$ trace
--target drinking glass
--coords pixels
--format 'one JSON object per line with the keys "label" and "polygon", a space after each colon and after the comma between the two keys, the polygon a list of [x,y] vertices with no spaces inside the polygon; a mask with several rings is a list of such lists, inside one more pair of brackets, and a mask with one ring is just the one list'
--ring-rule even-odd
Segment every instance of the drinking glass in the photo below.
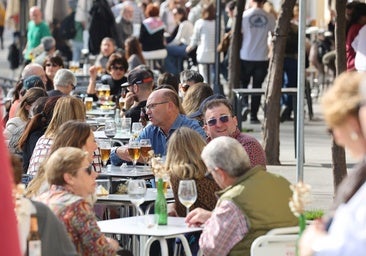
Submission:
{"label": "drinking glass", "polygon": [[120,97],[119,100],[119,109],[122,111],[125,107],[125,99],[122,97]]}
{"label": "drinking glass", "polygon": [[111,144],[109,140],[105,139],[98,139],[97,141],[97,145],[98,145],[101,157],[102,162],[105,169],[106,170],[107,163],[109,159],[111,151]]}
{"label": "drinking glass", "polygon": [[138,137],[139,134],[143,128],[143,126],[141,122],[133,122],[132,125],[131,132],[134,137]]}
{"label": "drinking glass", "polygon": [[128,152],[131,159],[133,163],[133,171],[137,172],[136,165],[138,159],[139,159],[141,151],[140,150],[140,145],[139,141],[135,140],[130,140],[128,146]]}
{"label": "drinking glass", "polygon": [[194,203],[197,199],[197,192],[195,180],[180,180],[178,190],[178,194],[179,200],[186,208],[186,215],[190,214],[189,213],[189,209]]}
{"label": "drinking glass", "polygon": [[109,138],[111,146],[112,146],[112,138],[115,137],[115,136],[117,132],[117,128],[116,124],[114,120],[106,120],[105,122],[105,126],[104,130],[105,136]]}
{"label": "drinking glass", "polygon": [[100,101],[108,101],[110,94],[110,86],[107,84],[105,84],[97,83],[96,86],[97,91],[97,95]]}
{"label": "drinking glass", "polygon": [[151,142],[150,139],[141,139],[140,142],[141,155],[144,161],[145,168],[146,168],[147,162],[149,158],[149,152],[152,148]]}
{"label": "drinking glass", "polygon": [[144,215],[143,211],[141,210],[140,205],[145,201],[144,199],[146,192],[146,184],[145,180],[141,179],[137,179],[133,180],[132,179],[128,181],[128,192],[130,199],[131,202],[133,203],[137,210],[138,214],[142,215],[140,216]]}

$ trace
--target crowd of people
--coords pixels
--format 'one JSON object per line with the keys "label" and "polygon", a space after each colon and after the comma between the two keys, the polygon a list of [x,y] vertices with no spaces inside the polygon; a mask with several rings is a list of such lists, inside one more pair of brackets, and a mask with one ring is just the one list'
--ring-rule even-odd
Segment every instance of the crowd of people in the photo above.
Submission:
{"label": "crowd of people", "polygon": [[[130,117],[133,122],[139,122],[143,116],[148,123],[138,134],[136,140],[150,139],[154,154],[161,156],[169,176],[175,202],[168,205],[168,215],[184,217],[188,226],[203,226],[202,232],[191,234],[191,250],[195,256],[199,250],[205,255],[250,255],[251,242],[271,229],[297,225],[298,221],[287,205],[291,196],[290,183],[285,178],[267,171],[266,155],[259,141],[238,128],[238,120],[230,100],[226,95],[218,94],[212,85],[214,72],[215,5],[209,0],[194,1],[168,0],[160,4],[145,1],[138,5],[132,0],[128,0],[109,6],[106,1],[68,0],[68,7],[75,20],[75,33],[69,42],[73,49],[71,60],[89,65],[85,75],[89,78],[84,96],[73,94],[78,83],[76,72],[71,70],[52,27],[43,20],[41,9],[36,6],[30,7],[27,41],[24,53],[24,68],[13,92],[11,105],[3,119],[3,136],[7,143],[14,174],[14,185],[21,249],[24,253],[31,213],[37,215],[43,255],[130,255],[124,244],[102,233],[97,225],[96,208],[96,179],[101,171],[101,159],[92,128],[87,122],[87,112],[82,97],[92,97],[95,102],[99,101],[98,84],[109,84],[110,96],[102,96],[117,104],[121,99],[124,103],[117,113],[121,117]],[[299,255],[357,255],[365,250],[364,227],[364,158],[366,151],[366,125],[365,121],[366,75],[350,71],[339,76],[322,100],[325,119],[337,144],[346,147],[360,162],[338,188],[331,213],[307,228],[300,241]],[[241,66],[241,85],[246,88],[252,78],[254,88],[261,88],[266,75],[271,54],[267,38],[274,29],[276,16],[264,9],[266,0],[253,0],[243,14],[242,29],[243,39],[240,52]],[[362,40],[363,5],[359,5],[355,10],[348,28],[347,51],[354,55],[354,61],[348,58],[350,66],[359,67],[356,47],[353,51],[348,48]],[[187,216],[185,207],[178,199],[179,182],[186,179],[195,179],[198,195]],[[241,114],[245,117],[250,113],[250,123],[259,124],[258,114],[261,97],[252,97],[251,104],[246,97],[242,99],[245,106]],[[131,161],[127,145],[112,147],[109,163],[118,166]],[[293,86],[292,61],[298,57],[290,37],[285,59],[287,87]],[[193,56],[191,52],[195,52],[198,70],[184,69],[183,61]],[[83,30],[91,30],[88,53],[81,53],[84,43]],[[235,2],[225,3],[230,25],[234,16]],[[292,106],[285,99],[282,103],[289,109],[283,120],[291,120]],[[25,190],[19,189],[22,174],[28,177]],[[291,24],[293,35],[297,35],[296,16]],[[98,22],[101,12],[111,16]],[[91,62],[89,53],[96,55],[95,62]],[[161,70],[158,76],[153,72],[157,67]],[[136,161],[142,164],[146,161],[141,157]]]}

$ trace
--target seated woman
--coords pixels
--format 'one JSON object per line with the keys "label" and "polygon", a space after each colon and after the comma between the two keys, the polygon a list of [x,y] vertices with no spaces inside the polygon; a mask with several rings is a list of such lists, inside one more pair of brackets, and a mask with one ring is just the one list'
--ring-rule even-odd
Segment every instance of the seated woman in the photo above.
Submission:
{"label": "seated woman", "polygon": [[[175,202],[174,204],[169,205],[169,215],[184,217],[186,216],[186,207],[180,203],[178,196],[178,188],[180,180],[189,179],[195,179],[197,190],[197,200],[190,209],[201,208],[211,211],[216,207],[217,198],[215,192],[221,190],[212,177],[205,177],[207,169],[200,156],[203,149],[207,144],[200,134],[189,128],[185,127],[179,128],[173,133],[168,142],[166,164],[166,168],[170,176],[170,180],[174,196]],[[195,241],[190,245],[193,255],[198,251],[198,238],[200,234],[193,233],[191,238],[187,241]]]}
{"label": "seated woman", "polygon": [[68,232],[77,250],[80,255],[115,255],[119,247],[118,242],[102,234],[97,224],[97,221],[91,204],[85,199],[94,194],[97,174],[91,167],[91,162],[88,153],[78,148],[70,147],[64,147],[56,150],[49,158],[45,164],[46,175],[48,182],[51,186],[50,190],[39,196],[38,200],[48,205],[51,209],[65,225]]}
{"label": "seated woman", "polygon": [[311,255],[361,255],[366,249],[366,238],[365,234],[366,224],[366,183],[366,164],[365,157],[366,153],[365,120],[366,111],[365,104],[366,95],[362,95],[366,78],[365,73],[345,72],[336,79],[332,87],[327,91],[322,100],[322,107],[325,119],[335,141],[339,145],[346,148],[359,163],[349,175],[345,177],[341,184],[338,186],[331,212],[328,217],[321,220],[316,221],[305,230],[301,237],[300,244],[300,255],[306,256]]}
{"label": "seated woman", "polygon": [[140,65],[144,65],[146,64],[142,52],[141,44],[137,38],[133,36],[129,37],[125,40],[125,55],[128,62],[128,64],[129,70],[133,70],[135,68]]}
{"label": "seated woman", "polygon": [[31,215],[36,214],[38,225],[38,230],[40,234],[41,248],[42,255],[66,255],[70,256],[74,255],[78,255],[74,246],[70,238],[67,233],[66,228],[47,206],[39,202],[32,201],[24,197],[24,186],[21,182],[22,178],[22,168],[21,159],[15,155],[11,155],[10,157],[14,178],[14,183],[13,197],[15,204],[15,212],[17,219],[20,246],[22,255],[26,255],[27,239],[29,232],[29,230]]}
{"label": "seated woman", "polygon": [[57,71],[60,69],[64,68],[64,65],[63,60],[60,56],[56,55],[56,56],[47,56],[43,64],[43,67],[45,71],[47,79],[47,81],[45,85],[47,91],[55,90],[54,89],[54,87],[53,80]]}
{"label": "seated woman", "polygon": [[[95,141],[94,134],[89,126],[86,122],[74,120],[70,120],[61,125],[57,130],[54,137],[54,140],[48,155],[50,155],[59,148],[64,147],[76,147],[82,149],[88,153],[90,158],[89,160],[93,163],[93,168],[95,172],[100,172],[101,168],[99,154],[94,154],[98,147]],[[27,188],[27,196],[32,197],[36,196],[48,190],[49,185],[46,181],[44,163],[46,162],[43,162],[37,174],[33,180],[32,180]]]}
{"label": "seated woman", "polygon": [[[110,56],[106,65],[106,69],[109,75],[103,75],[101,79],[101,83],[110,85],[110,95],[112,96],[112,100],[118,103],[118,100],[122,92],[121,85],[127,81],[125,75],[128,69],[128,63],[125,57],[118,53],[114,53]],[[88,86],[87,91],[88,96],[93,97],[94,101],[98,100],[97,94],[97,90],[96,86],[97,80],[98,70],[97,66],[92,66],[89,70],[90,77]]]}
{"label": "seated woman", "polygon": [[[167,51],[165,48],[164,30],[165,28],[163,21],[159,18],[159,7],[155,4],[151,3],[147,5],[145,13],[146,18],[143,22],[141,26],[140,35],[139,39],[142,45],[143,55],[145,60],[149,60],[164,59],[167,55]],[[156,68],[150,64],[150,68],[153,69]]]}
{"label": "seated woman", "polygon": [[167,150],[166,165],[170,178],[175,200],[174,208],[171,208],[170,214],[184,217],[186,214],[186,207],[179,202],[178,193],[178,189],[179,181],[185,179],[193,179],[196,181],[198,197],[191,209],[199,207],[209,210],[214,210],[217,200],[214,192],[220,189],[214,180],[205,176],[207,169],[200,156],[202,149],[205,147],[206,143],[200,134],[189,128],[183,127],[177,129],[169,139]]}

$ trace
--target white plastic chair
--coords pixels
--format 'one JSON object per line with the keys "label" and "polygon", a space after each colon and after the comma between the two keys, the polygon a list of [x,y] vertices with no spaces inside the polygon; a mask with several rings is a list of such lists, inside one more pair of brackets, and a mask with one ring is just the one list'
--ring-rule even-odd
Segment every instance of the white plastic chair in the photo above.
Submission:
{"label": "white plastic chair", "polygon": [[287,227],[277,228],[273,229],[266,233],[266,235],[286,235],[299,234],[299,226],[289,226],[291,227]]}
{"label": "white plastic chair", "polygon": [[251,246],[251,256],[266,256],[270,255],[283,256],[296,256],[296,243],[299,236],[294,234],[292,235],[264,235],[259,237],[254,240]]}

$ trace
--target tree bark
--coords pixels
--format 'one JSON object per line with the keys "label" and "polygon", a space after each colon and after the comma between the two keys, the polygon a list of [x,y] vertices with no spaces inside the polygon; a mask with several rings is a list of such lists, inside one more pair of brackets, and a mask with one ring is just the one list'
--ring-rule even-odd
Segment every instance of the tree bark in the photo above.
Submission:
{"label": "tree bark", "polygon": [[[230,42],[229,52],[228,77],[228,83],[230,91],[230,94],[232,94],[232,88],[240,88],[240,69],[241,65],[240,58],[240,50],[241,46],[242,38],[241,30],[242,16],[246,2],[245,0],[241,1],[237,1],[237,11],[234,21],[233,19],[232,32],[233,30],[232,39]],[[232,95],[229,96],[232,98]]]}
{"label": "tree bark", "polygon": [[279,126],[281,88],[283,81],[283,67],[286,41],[294,6],[297,0],[284,0],[281,7],[281,11],[277,22],[273,39],[273,56],[270,61],[269,68],[268,82],[266,87],[264,111],[263,136],[263,145],[267,160],[267,164],[272,165],[280,165],[279,157],[280,153]]}
{"label": "tree bark", "polygon": [[[336,70],[337,76],[346,70],[346,49],[345,45],[346,37],[346,27],[345,12],[347,0],[336,0],[335,3],[336,11],[337,15],[336,19],[335,36],[336,60]],[[333,139],[332,152],[332,159],[333,177],[334,191],[343,179],[347,174],[347,172],[344,148],[339,146],[335,144]]]}

